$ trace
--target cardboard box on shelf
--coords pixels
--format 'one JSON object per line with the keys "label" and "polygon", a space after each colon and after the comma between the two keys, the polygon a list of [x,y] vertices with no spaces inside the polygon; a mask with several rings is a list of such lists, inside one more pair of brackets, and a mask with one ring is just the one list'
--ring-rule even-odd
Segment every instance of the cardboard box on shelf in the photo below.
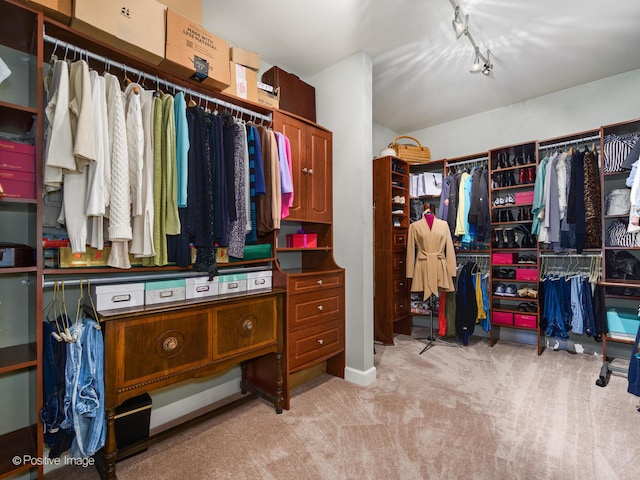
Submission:
{"label": "cardboard box on shelf", "polygon": [[164,54],[165,58],[161,63],[161,68],[178,76],[189,78],[217,90],[222,90],[230,85],[229,56],[229,45],[227,41],[214,35],[195,22],[173,10],[168,9],[166,13],[166,42]]}
{"label": "cardboard box on shelf", "polygon": [[203,25],[202,0],[160,0],[164,5],[193,21],[199,25]]}
{"label": "cardboard box on shelf", "polygon": [[190,299],[208,297],[216,296],[219,292],[219,277],[214,277],[210,282],[208,276],[201,277],[185,278],[186,292],[186,299]]}
{"label": "cardboard box on shelf", "polygon": [[222,92],[257,103],[258,102],[257,79],[257,72],[244,66],[233,62],[229,62],[230,74],[230,85]]}
{"label": "cardboard box on shelf", "polygon": [[35,9],[44,13],[46,17],[51,18],[65,24],[69,24],[72,14],[72,0],[28,0],[24,3]]}
{"label": "cardboard box on shelf", "polygon": [[166,6],[155,0],[124,0],[120,2],[105,2],[97,0],[75,0],[71,22],[71,27],[94,38],[157,66],[163,60],[165,48],[165,16]]}
{"label": "cardboard box on shelf", "polygon": [[239,64],[254,70],[258,71],[260,67],[260,57],[259,53],[249,51],[233,45],[230,49],[230,60],[235,63]]}
{"label": "cardboard box on shelf", "polygon": [[258,82],[258,103],[274,109],[279,109],[279,89],[272,87],[261,82]]}

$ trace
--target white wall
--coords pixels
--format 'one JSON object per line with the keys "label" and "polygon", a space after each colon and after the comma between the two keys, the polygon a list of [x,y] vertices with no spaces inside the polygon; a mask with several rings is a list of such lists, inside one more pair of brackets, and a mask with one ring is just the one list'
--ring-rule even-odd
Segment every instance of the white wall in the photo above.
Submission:
{"label": "white wall", "polygon": [[[549,139],[595,129],[601,126],[634,119],[640,117],[640,69],[638,69],[514,104],[428,128],[408,133],[430,148],[433,159],[458,157],[485,151],[503,146],[537,140]],[[390,135],[388,142],[392,140]]]}
{"label": "white wall", "polygon": [[374,157],[380,154],[381,150],[388,147],[394,138],[399,135],[395,132],[377,123],[373,123],[373,145],[372,149]]}
{"label": "white wall", "polygon": [[373,364],[373,310],[372,193],[372,63],[370,57],[363,53],[358,53],[306,80],[316,88],[317,122],[333,132],[333,168],[334,256],[338,264],[346,269],[346,379],[365,386],[375,380],[375,368]]}

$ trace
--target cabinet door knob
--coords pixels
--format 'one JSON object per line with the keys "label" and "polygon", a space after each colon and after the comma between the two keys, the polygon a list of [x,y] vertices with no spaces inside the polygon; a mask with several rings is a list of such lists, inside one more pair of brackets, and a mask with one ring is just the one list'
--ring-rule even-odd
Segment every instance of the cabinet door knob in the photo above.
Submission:
{"label": "cabinet door knob", "polygon": [[400,287],[404,287],[404,282],[401,282],[399,283]]}
{"label": "cabinet door knob", "polygon": [[305,173],[309,172],[308,171],[308,170],[305,166],[303,169],[302,167],[302,172]]}
{"label": "cabinet door knob", "polygon": [[317,281],[318,286],[319,285],[323,285],[323,280],[321,279]]}
{"label": "cabinet door knob", "polygon": [[401,243],[404,239],[404,237],[400,236],[399,238],[398,236],[398,239]]}
{"label": "cabinet door knob", "polygon": [[322,339],[318,339],[317,341],[320,345],[324,345],[322,344],[324,343]]}
{"label": "cabinet door knob", "polygon": [[313,174],[313,170],[311,169],[309,169],[308,172],[309,174]]}
{"label": "cabinet door knob", "polygon": [[318,305],[317,308],[319,311],[323,311],[323,307],[322,305]]}

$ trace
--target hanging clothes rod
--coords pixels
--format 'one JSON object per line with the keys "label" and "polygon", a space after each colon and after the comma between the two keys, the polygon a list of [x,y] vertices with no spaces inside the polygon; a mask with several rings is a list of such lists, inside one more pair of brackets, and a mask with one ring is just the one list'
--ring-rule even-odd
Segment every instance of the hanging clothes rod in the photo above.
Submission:
{"label": "hanging clothes rod", "polygon": [[266,115],[228,102],[199,93],[185,87],[163,79],[159,79],[157,75],[151,75],[137,69],[128,66],[122,63],[116,62],[103,56],[94,53],[67,42],[63,41],[44,33],[43,37],[44,41],[54,45],[54,53],[59,46],[66,51],[70,49],[78,53],[85,58],[90,58],[96,61],[103,63],[108,67],[113,66],[123,71],[125,75],[130,74],[136,75],[140,78],[144,78],[150,80],[155,80],[158,85],[164,85],[168,88],[188,93],[191,97],[196,97],[207,102],[211,102],[221,107],[234,111],[271,123],[272,119],[271,114]]}
{"label": "hanging clothes rod", "polygon": [[[60,284],[64,283],[65,286],[78,286],[81,282],[86,285],[88,280],[91,285],[121,283],[142,282],[152,280],[163,280],[179,278],[200,277],[208,276],[208,273],[191,271],[192,272],[177,272],[155,273],[136,275],[123,274],[122,276],[100,277],[93,278],[71,279],[58,278],[57,280],[47,280],[42,282],[43,288],[52,288],[56,283]],[[225,269],[220,271],[220,274],[228,274],[243,273],[255,271],[262,271],[267,269],[271,270],[271,266],[265,267],[255,266],[253,267],[242,267]],[[71,270],[69,273],[74,274]]]}
{"label": "hanging clothes rod", "polygon": [[447,163],[447,167],[452,167],[457,166],[474,163],[479,163],[488,162],[488,157],[482,157],[480,158],[465,160],[454,162]]}
{"label": "hanging clothes rod", "polygon": [[552,149],[558,147],[583,143],[595,140],[600,140],[600,135],[594,135],[594,136],[582,138],[579,139],[556,143],[547,145],[543,145],[539,146],[539,150],[543,150]]}

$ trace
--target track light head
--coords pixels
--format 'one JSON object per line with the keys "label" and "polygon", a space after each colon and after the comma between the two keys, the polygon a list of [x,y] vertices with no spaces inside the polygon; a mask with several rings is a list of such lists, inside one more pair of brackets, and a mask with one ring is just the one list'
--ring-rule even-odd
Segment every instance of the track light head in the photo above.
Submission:
{"label": "track light head", "polygon": [[462,35],[466,33],[468,28],[468,14],[463,19],[463,17],[460,11],[460,6],[455,7],[455,13],[454,18],[452,21],[452,25],[456,35],[456,38],[459,39]]}

